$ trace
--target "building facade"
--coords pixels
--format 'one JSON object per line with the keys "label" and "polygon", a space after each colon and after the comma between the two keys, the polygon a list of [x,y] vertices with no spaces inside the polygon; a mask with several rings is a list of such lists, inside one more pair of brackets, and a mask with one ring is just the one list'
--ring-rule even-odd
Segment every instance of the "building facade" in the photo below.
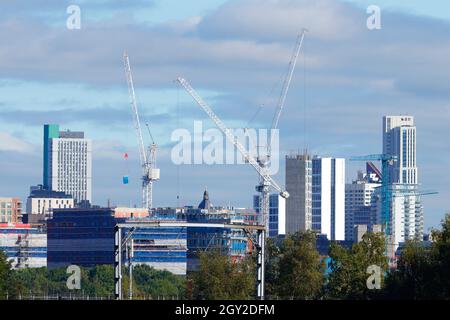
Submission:
{"label": "building facade", "polygon": [[[130,208],[118,208],[116,217],[116,209],[110,208],[76,208],[72,209],[54,209],[52,219],[48,220],[47,226],[48,238],[48,264],[50,268],[75,264],[81,266],[89,267],[101,264],[114,264],[114,228],[116,224],[132,220],[149,221],[146,217],[131,217],[131,212],[141,212],[141,209],[134,210]],[[186,229],[181,227],[163,228],[136,228],[131,237],[133,244],[133,250],[129,250],[132,254],[124,254],[124,264],[131,263],[135,264],[145,264],[160,270],[166,270],[176,274],[182,275],[186,274],[187,255],[186,240],[187,236]],[[130,215],[126,216],[127,211]],[[124,233],[128,231],[124,229]]]}
{"label": "building facade", "polygon": [[[275,237],[286,234],[286,199],[280,195],[276,193],[277,194],[270,194],[269,199],[269,237]],[[260,195],[254,195],[253,200],[253,208],[258,215],[260,212]]]}
{"label": "building facade", "polygon": [[320,157],[316,156],[312,160],[312,229],[322,234],[326,234],[329,240],[345,240],[345,159],[341,158]]}
{"label": "building facade", "polygon": [[0,223],[16,223],[21,222],[22,216],[22,203],[20,199],[12,197],[0,197]]}
{"label": "building facade", "polygon": [[354,227],[357,225],[365,225],[367,229],[371,229],[373,225],[378,224],[377,213],[377,202],[379,198],[379,193],[376,192],[381,185],[381,177],[379,173],[371,172],[369,163],[367,163],[367,173],[358,172],[358,178],[351,183],[345,185],[345,239],[351,241],[355,240],[354,234]]}
{"label": "building facade", "polygon": [[391,242],[395,251],[398,247],[400,243],[410,239],[422,240],[424,220],[423,215],[423,208],[418,188],[418,170],[416,160],[417,149],[416,146],[416,129],[413,116],[383,116],[383,153],[394,155],[398,159],[389,165],[390,180],[389,185],[392,193],[391,214],[391,218],[389,222],[392,238]]}
{"label": "building facade", "polygon": [[10,261],[13,269],[32,268],[47,267],[47,235],[41,228],[32,228],[29,224],[15,223],[0,223],[0,250],[4,251],[8,260]]}
{"label": "building facade", "polygon": [[59,125],[44,125],[44,153],[43,184],[45,189],[53,191],[64,192],[72,196],[76,204],[87,201],[92,202],[92,140],[84,138],[84,132],[59,131]]}
{"label": "building facade", "polygon": [[285,231],[288,235],[300,231],[312,230],[312,159],[310,155],[305,152],[302,154],[295,154],[286,156],[286,165],[285,176],[286,190],[290,195],[288,199],[286,199],[286,227]]}
{"label": "building facade", "polygon": [[59,192],[55,191],[45,190],[42,185],[39,186],[30,188],[30,194],[27,199],[26,208],[26,213],[23,219],[25,223],[37,224],[42,223],[51,216],[52,212],[55,208],[59,209],[74,208],[74,199],[69,195],[63,192]]}
{"label": "building facade", "polygon": [[393,155],[397,157],[397,161],[389,165],[390,175],[390,179],[389,183],[416,184],[418,183],[418,176],[416,160],[416,128],[414,125],[414,118],[411,116],[383,116],[383,153]]}

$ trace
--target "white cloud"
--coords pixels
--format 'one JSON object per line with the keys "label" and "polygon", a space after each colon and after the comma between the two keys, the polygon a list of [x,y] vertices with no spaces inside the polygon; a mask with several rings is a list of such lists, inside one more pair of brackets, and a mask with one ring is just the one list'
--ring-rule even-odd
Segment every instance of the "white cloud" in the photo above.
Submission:
{"label": "white cloud", "polygon": [[200,26],[200,32],[214,36],[242,38],[256,38],[270,40],[290,39],[300,32],[303,28],[309,28],[315,37],[335,41],[350,37],[361,29],[359,25],[363,26],[364,18],[364,12],[362,12],[362,20],[360,24],[355,17],[358,13],[352,6],[333,0],[317,0],[313,1],[307,0],[248,0],[246,1],[231,1],[222,6],[218,11],[204,19]]}
{"label": "white cloud", "polygon": [[0,151],[9,151],[22,153],[29,154],[33,153],[35,151],[35,147],[31,144],[19,138],[15,137],[8,133],[4,132],[0,132]]}

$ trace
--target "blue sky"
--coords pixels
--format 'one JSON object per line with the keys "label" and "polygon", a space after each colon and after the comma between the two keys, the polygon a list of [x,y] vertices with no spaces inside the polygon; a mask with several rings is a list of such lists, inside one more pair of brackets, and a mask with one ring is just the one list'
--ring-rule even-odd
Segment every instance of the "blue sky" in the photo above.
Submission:
{"label": "blue sky", "polygon": [[[184,92],[172,82],[179,75],[187,77],[230,127],[246,126],[261,103],[266,105],[251,124],[256,127],[268,127],[273,114],[273,106],[281,85],[281,77],[287,66],[297,33],[305,26],[309,31],[280,123],[281,153],[307,148],[318,155],[342,157],[381,152],[381,117],[386,114],[410,114],[415,116],[418,133],[419,179],[425,189],[437,189],[441,194],[424,198],[426,228],[436,226],[450,208],[449,171],[450,148],[447,139],[450,114],[450,5],[449,1],[281,0],[201,0],[197,1],[107,0],[37,0],[32,2],[20,0],[0,3],[0,195],[26,198],[29,186],[42,182],[42,125],[47,122],[58,123],[64,128],[83,131],[94,140],[94,202],[103,205],[110,199],[117,204],[134,204],[140,201],[138,157],[122,63],[122,52],[127,50],[130,56],[142,119],[151,123],[152,132],[160,147],[158,158],[162,179],[155,186],[154,203],[162,206],[177,205],[176,194],[180,192],[181,204],[197,204],[206,185],[214,203],[221,205],[250,206],[257,175],[247,166],[174,166],[170,160],[170,133],[180,127],[192,130],[193,120],[204,120],[204,126],[214,126]],[[382,10],[382,30],[369,32],[366,27],[366,7],[370,4],[379,5]],[[82,29],[70,31],[65,28],[68,4],[77,4],[81,7]],[[363,164],[347,162],[347,181],[351,181]],[[122,174],[130,174],[130,186],[121,185]],[[131,154],[128,165],[121,157],[124,152]],[[284,169],[275,178],[284,184]]]}

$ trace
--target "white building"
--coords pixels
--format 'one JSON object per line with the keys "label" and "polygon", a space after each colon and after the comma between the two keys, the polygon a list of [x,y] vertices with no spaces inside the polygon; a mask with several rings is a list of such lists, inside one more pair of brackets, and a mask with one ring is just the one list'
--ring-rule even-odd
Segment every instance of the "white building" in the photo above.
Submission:
{"label": "white building", "polygon": [[[275,194],[270,194],[269,199],[269,237],[275,237],[279,235],[286,235],[286,199],[277,193]],[[254,210],[258,213],[260,212],[260,195],[254,195],[253,200],[253,206]]]}
{"label": "white building", "polygon": [[392,242],[395,251],[400,243],[410,239],[422,240],[423,236],[423,209],[419,195],[413,194],[418,191],[418,171],[416,161],[416,128],[414,124],[414,118],[411,116],[383,116],[383,153],[394,155],[398,160],[389,166],[390,182],[393,196],[391,207],[391,220],[389,224],[392,235]]}
{"label": "white building", "polygon": [[383,153],[397,156],[397,161],[390,165],[390,173],[391,183],[417,184],[418,180],[416,160],[416,128],[414,125],[414,118],[411,116],[383,116]]}
{"label": "white building", "polygon": [[381,185],[381,176],[374,173],[370,173],[368,172],[364,174],[360,171],[356,180],[346,185],[345,190],[345,240],[352,241],[356,241],[354,229],[356,225],[365,225],[371,231],[371,227],[377,223],[376,208],[376,203],[379,197],[375,192]]}
{"label": "white building", "polygon": [[326,235],[329,240],[345,240],[345,159],[341,158],[320,157],[316,156],[312,159],[312,229]]}
{"label": "white building", "polygon": [[397,250],[399,244],[408,240],[416,240],[423,241],[423,235],[424,223],[423,214],[423,207],[421,201],[421,196],[413,194],[418,191],[417,185],[412,185],[392,184],[392,190],[391,219],[390,225],[394,250]]}
{"label": "white building", "polygon": [[41,220],[50,217],[53,209],[59,209],[74,208],[74,201],[73,197],[63,192],[44,190],[42,185],[37,187],[30,187],[30,194],[27,199],[26,208],[26,219],[24,219],[26,223],[37,223]]}
{"label": "white building", "polygon": [[76,204],[85,201],[92,202],[92,141],[84,138],[84,132],[59,131],[59,125],[44,125],[44,187],[49,190],[65,192],[73,197]]}

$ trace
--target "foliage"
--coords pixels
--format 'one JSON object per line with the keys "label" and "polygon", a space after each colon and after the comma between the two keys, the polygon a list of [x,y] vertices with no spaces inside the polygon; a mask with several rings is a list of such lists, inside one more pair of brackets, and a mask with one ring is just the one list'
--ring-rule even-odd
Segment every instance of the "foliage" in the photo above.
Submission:
{"label": "foliage", "polygon": [[409,299],[436,298],[440,294],[440,290],[435,290],[436,267],[432,261],[431,253],[430,249],[425,248],[421,242],[415,241],[408,241],[402,251],[402,254],[397,264],[397,269],[391,271],[387,278],[386,285],[386,298],[395,299]]}
{"label": "foliage", "polygon": [[[440,230],[434,230],[432,234],[433,241],[427,245],[417,241],[408,241],[403,248],[396,269],[388,270],[387,261],[385,257],[385,240],[383,234],[366,233],[361,242],[353,245],[350,250],[332,242],[329,252],[330,262],[329,272],[326,276],[323,264],[324,258],[316,251],[315,234],[311,232],[288,235],[284,240],[276,239],[268,239],[266,245],[266,297],[274,299],[374,299],[378,298],[391,299],[450,299],[450,214],[445,217]],[[133,268],[133,298],[138,299],[178,298],[211,299],[252,299],[255,294],[255,284],[256,264],[253,256],[235,263],[227,256],[215,251],[200,254],[200,270],[193,273],[188,281],[184,277],[175,275],[167,271],[159,271],[142,264]],[[112,298],[114,289],[114,274],[112,265],[100,265],[90,268],[81,268],[81,290],[69,291],[66,285],[68,275],[65,267],[52,269],[36,268],[13,270],[4,253],[0,251],[0,299],[11,299],[52,296],[71,296]],[[380,266],[381,272],[381,279],[382,290],[371,290],[367,288],[367,268],[372,265]],[[123,269],[123,296],[127,298],[129,287],[128,269]]]}
{"label": "foliage", "polygon": [[192,298],[196,299],[219,300],[244,299],[249,299],[254,296],[255,286],[255,261],[251,256],[242,261],[234,262],[227,256],[218,251],[200,252],[199,257],[200,261],[199,270],[193,273],[190,280],[192,287]]}
{"label": "foliage", "polygon": [[316,248],[315,234],[311,232],[299,233],[287,236],[278,246],[275,242],[268,242],[268,246],[267,269],[266,274],[267,292],[269,296],[273,298],[292,299],[313,299],[319,296],[322,288],[324,273],[321,262],[322,260]]}
{"label": "foliage", "polygon": [[433,230],[432,235],[433,241],[429,247],[425,247],[422,242],[413,241],[407,242],[403,250],[397,265],[397,269],[389,274],[385,293],[385,297],[389,299],[450,299],[450,216],[448,213],[442,223],[442,230]]}
{"label": "foliage", "polygon": [[385,256],[385,239],[383,234],[379,233],[366,233],[363,237],[361,242],[354,244],[351,249],[347,249],[335,243],[330,246],[329,255],[331,259],[330,266],[331,272],[326,287],[326,291],[328,298],[336,299],[369,299],[377,292],[367,288],[367,278],[371,275],[367,273],[367,268],[372,265],[380,266],[381,282],[381,286],[383,286],[383,276],[387,270],[387,260]]}
{"label": "foliage", "polygon": [[11,291],[14,290],[13,284],[12,281],[13,281],[12,277],[11,266],[10,262],[8,262],[5,254],[0,250],[0,299],[5,299],[5,298],[15,294],[15,293]]}
{"label": "foliage", "polygon": [[432,237],[434,240],[431,253],[434,266],[436,277],[436,284],[438,286],[436,290],[441,293],[441,297],[446,299],[450,299],[450,214],[447,214],[441,224],[443,230],[434,230],[432,233]]}
{"label": "foliage", "polygon": [[[8,291],[8,299],[16,299],[34,297],[44,297],[48,296],[57,297],[71,297],[112,298],[114,294],[114,271],[112,265],[100,265],[90,268],[81,268],[81,290],[69,290],[66,284],[68,277],[65,267],[51,269],[43,268],[29,268],[16,270],[12,270],[4,257],[3,253],[0,252],[0,299],[5,299]],[[184,296],[185,284],[184,278],[173,274],[167,271],[159,271],[145,265],[133,267],[133,297],[139,299],[141,298],[176,297],[182,298]],[[123,274],[123,294],[126,298],[129,293],[129,281],[128,272],[124,267]]]}
{"label": "foliage", "polygon": [[133,268],[133,278],[137,292],[136,296],[144,296],[156,299],[161,296],[164,297],[175,297],[182,298],[185,294],[185,279],[183,276],[175,275],[167,271],[158,271],[146,265],[140,265]]}

